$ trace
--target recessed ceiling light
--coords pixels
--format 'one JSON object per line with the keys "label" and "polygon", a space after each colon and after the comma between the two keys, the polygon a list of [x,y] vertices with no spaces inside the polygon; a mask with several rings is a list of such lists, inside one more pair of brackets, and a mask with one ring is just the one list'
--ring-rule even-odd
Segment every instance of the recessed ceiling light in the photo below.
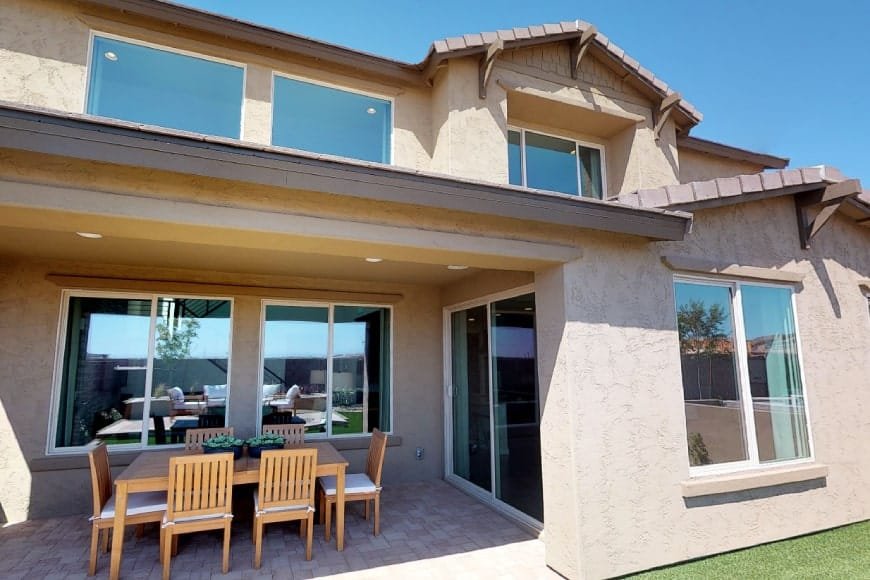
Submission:
{"label": "recessed ceiling light", "polygon": [[76,232],[77,235],[84,238],[91,239],[100,239],[103,237],[102,234],[90,232]]}
{"label": "recessed ceiling light", "polygon": [[468,269],[468,265],[448,265],[447,268],[449,270],[463,270]]}
{"label": "recessed ceiling light", "polygon": [[468,318],[468,322],[474,322],[476,319],[472,317],[470,318]]}
{"label": "recessed ceiling light", "polygon": [[114,62],[118,60],[118,58],[117,54],[111,51],[105,51],[104,56],[107,60],[112,61]]}
{"label": "recessed ceiling light", "polygon": [[531,307],[525,307],[524,310],[527,311],[531,311],[534,309]]}
{"label": "recessed ceiling light", "polygon": [[366,111],[369,115],[373,115],[377,113],[377,111],[374,107],[370,107],[366,109]]}
{"label": "recessed ceiling light", "polygon": [[382,258],[372,257],[368,257],[364,260],[370,263],[378,263],[383,261],[383,259]]}

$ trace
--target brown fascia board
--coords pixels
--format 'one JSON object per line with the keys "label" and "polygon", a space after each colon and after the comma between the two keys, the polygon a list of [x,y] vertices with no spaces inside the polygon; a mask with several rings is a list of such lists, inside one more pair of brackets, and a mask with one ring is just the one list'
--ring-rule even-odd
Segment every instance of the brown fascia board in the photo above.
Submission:
{"label": "brown fascia board", "polygon": [[693,136],[686,135],[677,137],[677,147],[697,152],[756,164],[768,169],[782,169],[788,166],[790,159],[752,151]]}
{"label": "brown fascia board", "polygon": [[510,186],[503,186],[433,174],[374,163],[352,161],[280,147],[268,146],[159,128],[80,114],[62,113],[0,102],[0,143],[8,149],[241,182],[433,208],[641,236],[656,240],[682,240],[691,227],[692,216],[682,211],[632,207],[623,204]]}

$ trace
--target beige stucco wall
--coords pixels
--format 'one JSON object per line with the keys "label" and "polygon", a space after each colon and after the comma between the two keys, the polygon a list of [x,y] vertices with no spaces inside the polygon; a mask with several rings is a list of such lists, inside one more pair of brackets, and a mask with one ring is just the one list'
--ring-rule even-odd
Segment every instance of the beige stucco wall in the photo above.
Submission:
{"label": "beige stucco wall", "polygon": [[723,177],[730,177],[745,174],[752,174],[764,171],[764,166],[746,161],[741,161],[680,148],[679,153],[679,183],[686,183],[694,181],[703,181]]}
{"label": "beige stucco wall", "polygon": [[[572,578],[608,577],[841,525],[870,518],[870,460],[862,446],[870,436],[870,378],[870,318],[858,282],[870,273],[870,233],[839,217],[817,236],[810,251],[800,250],[791,199],[786,198],[698,212],[693,232],[684,243],[588,243],[582,260],[537,274],[541,385],[548,390],[542,420],[547,558],[550,565]],[[660,253],[678,253],[747,265],[796,270],[807,274],[795,297],[816,462],[829,466],[829,475],[821,487],[818,481],[689,500],[682,497],[681,482],[689,479],[684,407],[672,287],[673,273],[659,262]]]}
{"label": "beige stucco wall", "polygon": [[[3,372],[0,381],[0,469],[0,503],[8,521],[70,513],[83,513],[91,509],[89,477],[84,456],[77,463],[79,468],[43,471],[49,416],[58,321],[62,289],[45,279],[46,272],[59,271],[84,274],[178,279],[190,282],[228,283],[239,279],[235,275],[203,272],[15,259],[0,256],[0,359]],[[394,305],[393,433],[401,438],[401,445],[388,447],[384,475],[385,483],[440,478],[443,472],[443,449],[441,310],[438,288],[428,286],[311,280],[269,276],[245,276],[246,283],[321,288],[326,282],[331,289],[401,293],[402,299]],[[256,296],[238,295],[234,297],[232,367],[230,381],[229,421],[240,436],[250,436],[256,429],[257,379],[259,367],[261,298]],[[359,449],[342,452],[351,461],[351,470],[362,471],[366,451]],[[417,446],[425,448],[423,461],[415,460],[414,451]]]}

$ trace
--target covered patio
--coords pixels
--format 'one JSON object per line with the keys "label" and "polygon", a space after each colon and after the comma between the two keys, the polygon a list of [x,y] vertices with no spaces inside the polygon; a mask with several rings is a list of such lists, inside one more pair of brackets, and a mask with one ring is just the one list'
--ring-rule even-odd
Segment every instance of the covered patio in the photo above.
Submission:
{"label": "covered patio", "polygon": [[[442,481],[433,480],[385,487],[383,494],[382,529],[379,537],[372,536],[370,523],[362,518],[361,505],[349,504],[346,532],[348,540],[344,552],[337,552],[334,544],[323,541],[323,526],[316,525],[313,560],[305,561],[304,542],[298,536],[296,524],[276,524],[268,528],[264,541],[263,566],[258,571],[252,568],[251,517],[250,493],[239,493],[232,533],[230,574],[223,576],[220,569],[220,538],[207,532],[182,538],[178,555],[173,558],[172,578],[259,578],[292,579],[350,575],[354,578],[559,578],[544,564],[544,543],[492,509]],[[90,527],[84,515],[28,521],[0,528],[0,575],[4,578],[86,578]],[[161,571],[158,555],[158,533],[156,527],[149,527],[142,538],[134,539],[132,527],[128,529],[122,571],[126,578],[160,578]],[[96,578],[108,577],[109,556],[100,555]]]}

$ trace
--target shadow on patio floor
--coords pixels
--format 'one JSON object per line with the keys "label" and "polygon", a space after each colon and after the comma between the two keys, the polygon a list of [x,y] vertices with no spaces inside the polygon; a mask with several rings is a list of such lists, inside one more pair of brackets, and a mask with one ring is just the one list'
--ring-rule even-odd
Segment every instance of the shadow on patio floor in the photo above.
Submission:
{"label": "shadow on patio floor", "polygon": [[[204,533],[181,537],[178,555],[172,559],[172,577],[178,579],[223,578],[257,578],[294,579],[344,575],[351,578],[524,578],[560,578],[545,566],[543,543],[491,509],[442,481],[386,486],[382,498],[382,529],[380,537],[373,537],[371,523],[362,518],[362,504],[348,504],[345,550],[337,553],[334,539],[329,545],[323,541],[323,526],[316,525],[313,560],[304,561],[304,542],[298,535],[298,524],[274,524],[266,527],[261,570],[252,569],[251,516],[250,489],[240,488],[235,498],[230,573],[225,576],[220,573],[220,535]],[[0,578],[85,578],[90,531],[86,516],[29,521],[0,529]],[[135,539],[129,527],[124,546],[122,574],[127,578],[160,578],[161,570],[158,559],[158,529],[151,525],[142,539]],[[108,555],[99,556],[97,578],[108,576]]]}

